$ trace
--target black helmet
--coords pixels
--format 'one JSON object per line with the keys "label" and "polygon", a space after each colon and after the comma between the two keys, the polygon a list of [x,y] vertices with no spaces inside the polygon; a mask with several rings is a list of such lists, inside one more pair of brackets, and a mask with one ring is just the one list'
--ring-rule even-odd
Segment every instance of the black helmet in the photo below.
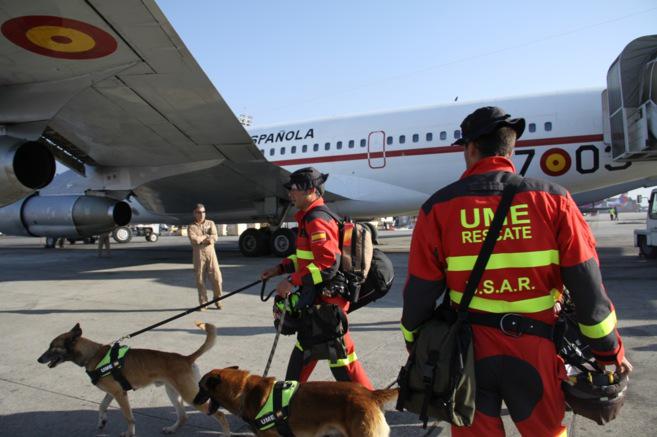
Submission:
{"label": "black helmet", "polygon": [[324,190],[323,186],[329,175],[327,174],[323,174],[313,167],[306,167],[295,171],[290,176],[289,182],[285,183],[284,186],[288,190],[292,188],[292,185],[296,185],[299,189],[306,190],[313,188],[317,188],[323,196]]}
{"label": "black helmet", "polygon": [[574,413],[588,418],[602,425],[616,418],[624,403],[628,380],[626,375],[613,372],[592,371],[579,373],[570,377],[570,381],[562,384],[565,396],[565,400]]}

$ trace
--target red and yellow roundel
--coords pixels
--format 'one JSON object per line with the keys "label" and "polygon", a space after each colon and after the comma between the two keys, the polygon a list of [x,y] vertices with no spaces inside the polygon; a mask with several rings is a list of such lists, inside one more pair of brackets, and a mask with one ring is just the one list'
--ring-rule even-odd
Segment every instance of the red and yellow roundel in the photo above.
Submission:
{"label": "red and yellow roundel", "polygon": [[558,148],[552,148],[543,153],[540,163],[541,168],[548,176],[560,176],[566,173],[571,168],[571,157],[565,150]]}
{"label": "red and yellow roundel", "polygon": [[117,42],[110,34],[95,26],[76,20],[52,16],[24,16],[11,19],[2,24],[0,30],[5,37],[15,44],[29,51],[50,57],[68,59],[93,59],[106,56],[114,52],[117,47]]}

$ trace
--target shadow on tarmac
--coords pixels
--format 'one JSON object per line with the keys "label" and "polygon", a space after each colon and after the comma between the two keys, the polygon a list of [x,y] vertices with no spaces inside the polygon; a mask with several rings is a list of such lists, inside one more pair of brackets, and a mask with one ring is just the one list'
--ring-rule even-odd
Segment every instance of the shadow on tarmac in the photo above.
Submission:
{"label": "shadow on tarmac", "polygon": [[[110,436],[117,435],[125,430],[127,426],[122,414],[117,408],[109,408],[108,413],[108,422],[103,430],[96,430],[98,415],[95,405],[86,410],[56,411],[38,411],[5,415],[0,416],[0,429],[2,435],[28,437],[84,435]],[[154,408],[132,408],[135,417],[137,434],[141,436],[162,436],[162,427],[171,425],[175,420],[175,412],[171,406]],[[175,436],[220,435],[220,425],[212,419],[208,418],[187,405],[188,422],[176,432]],[[422,430],[416,415],[394,411],[386,411],[385,417],[393,432],[413,429]],[[235,416],[227,414],[232,436],[252,435],[247,424]],[[445,423],[432,430],[428,426],[426,436],[446,435]]]}
{"label": "shadow on tarmac", "polygon": [[[111,436],[118,435],[126,430],[127,424],[120,410],[113,408],[108,409],[108,424],[101,430],[96,429],[98,416],[96,407],[91,407],[87,410],[57,411],[39,411],[6,415],[0,416],[0,429],[2,435],[28,437],[84,435]],[[153,408],[133,408],[133,414],[135,418],[137,435],[144,436],[162,436],[162,427],[173,425],[176,418],[173,406]],[[207,435],[220,435],[220,426],[218,422],[199,413],[191,407],[185,407],[190,420],[177,431],[175,436]],[[243,421],[235,416],[227,415],[231,430],[231,435],[252,435]],[[33,424],[38,424],[38,428],[34,428]]]}
{"label": "shadow on tarmac", "polygon": [[[258,326],[225,327],[221,326],[217,328],[217,336],[244,336],[266,334],[271,334],[275,333],[275,329],[272,322],[270,325]],[[398,332],[399,321],[385,321],[387,322],[365,323],[349,323],[349,330],[354,332],[363,331],[387,331]],[[172,328],[157,328],[152,331],[163,332],[182,332],[188,334],[205,336],[204,332],[198,329]]]}

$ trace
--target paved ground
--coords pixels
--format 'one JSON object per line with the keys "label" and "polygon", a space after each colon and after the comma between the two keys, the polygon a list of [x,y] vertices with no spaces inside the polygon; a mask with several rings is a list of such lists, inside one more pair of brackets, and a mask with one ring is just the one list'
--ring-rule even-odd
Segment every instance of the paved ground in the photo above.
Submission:
{"label": "paved ground", "polygon": [[[51,370],[35,361],[52,339],[79,321],[86,337],[105,343],[165,318],[196,304],[190,253],[186,238],[165,237],[155,244],[138,241],[125,245],[113,245],[112,258],[98,259],[93,246],[76,245],[52,250],[43,250],[38,239],[0,237],[0,351],[0,436],[45,436],[95,435],[96,411],[103,394],[92,386],[82,370],[69,362]],[[621,318],[620,326],[628,353],[636,368],[622,417],[603,428],[583,418],[577,418],[576,435],[599,433],[633,435],[652,435],[657,424],[656,343],[657,262],[640,259],[632,245],[632,229],[644,226],[641,214],[622,215],[620,222],[610,223],[606,215],[589,220],[598,240],[605,283]],[[263,371],[274,335],[270,303],[260,303],[257,288],[227,299],[224,310],[190,315],[131,340],[129,345],[190,353],[203,341],[203,334],[192,325],[195,318],[210,321],[218,325],[218,344],[198,361],[202,371],[237,364],[256,373]],[[405,276],[410,231],[384,232],[382,248],[389,253],[395,265],[397,278],[394,288],[383,300],[351,315],[351,326],[360,357],[376,386],[381,387],[393,381],[406,356],[397,326],[400,317],[401,289]],[[130,394],[139,436],[160,436],[160,429],[174,420],[174,413],[162,388],[149,387]],[[235,289],[256,279],[260,271],[276,262],[275,258],[245,259],[238,254],[235,237],[219,241],[218,247],[226,291]],[[386,414],[395,436],[418,436],[426,434],[412,415],[392,411]],[[218,428],[213,421],[190,410],[191,420],[177,435],[218,435]],[[286,337],[279,343],[272,374],[281,378],[294,340]],[[107,426],[102,435],[116,435],[126,427],[121,412],[112,405]],[[230,417],[234,435],[249,435],[247,429],[239,419]],[[330,372],[319,364],[313,378],[330,380]],[[449,435],[445,424],[431,431],[430,435]]]}

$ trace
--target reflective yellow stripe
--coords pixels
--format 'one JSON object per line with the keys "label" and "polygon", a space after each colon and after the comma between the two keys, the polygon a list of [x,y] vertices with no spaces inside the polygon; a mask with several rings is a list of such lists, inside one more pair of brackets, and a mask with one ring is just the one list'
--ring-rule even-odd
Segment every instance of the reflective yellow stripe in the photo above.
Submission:
{"label": "reflective yellow stripe", "polygon": [[287,258],[291,260],[293,263],[295,271],[298,271],[298,260],[296,255],[289,255]]}
{"label": "reflective yellow stripe", "polygon": [[[556,250],[545,250],[543,251],[520,252],[514,253],[502,253],[492,254],[486,266],[487,270],[493,269],[514,268],[526,268],[547,266],[553,264],[559,265],[559,252]],[[477,258],[477,254],[472,256],[463,256],[447,257],[447,271],[471,271],[474,267]]]}
{"label": "reflective yellow stripe", "polygon": [[299,341],[297,341],[295,345],[295,347],[299,349],[301,351],[303,351],[304,350]]}
{"label": "reflective yellow stripe", "polygon": [[567,428],[565,428],[555,437],[567,437],[568,433],[567,435]]}
{"label": "reflective yellow stripe", "polygon": [[329,367],[331,368],[340,367],[344,367],[357,360],[357,357],[355,352],[353,352],[346,357],[348,358],[343,359],[339,359],[335,362],[329,362]]}
{"label": "reflective yellow stripe", "polygon": [[409,330],[404,327],[403,324],[400,324],[400,328],[404,337],[405,341],[410,343],[414,342],[414,335],[417,331],[417,329],[412,331]]}
{"label": "reflective yellow stripe", "polygon": [[314,258],[312,251],[309,251],[298,249],[296,251],[296,256],[300,259],[309,260],[313,260]]}
{"label": "reflective yellow stripe", "polygon": [[311,263],[306,266],[311,274],[312,280],[313,280],[313,284],[318,284],[322,282],[323,282],[320,269],[313,263]]}
{"label": "reflective yellow stripe", "polygon": [[604,337],[613,332],[617,322],[615,311],[612,311],[604,320],[597,324],[593,325],[586,325],[579,323],[579,327],[581,331],[585,336],[589,338],[596,339]]}
{"label": "reflective yellow stripe", "polygon": [[[490,299],[474,296],[471,301],[469,308],[492,313],[535,313],[553,308],[557,298],[560,294],[558,290],[552,289],[550,295],[516,301],[510,301]],[[463,293],[458,291],[450,290],[450,299],[457,304],[461,302]]]}

